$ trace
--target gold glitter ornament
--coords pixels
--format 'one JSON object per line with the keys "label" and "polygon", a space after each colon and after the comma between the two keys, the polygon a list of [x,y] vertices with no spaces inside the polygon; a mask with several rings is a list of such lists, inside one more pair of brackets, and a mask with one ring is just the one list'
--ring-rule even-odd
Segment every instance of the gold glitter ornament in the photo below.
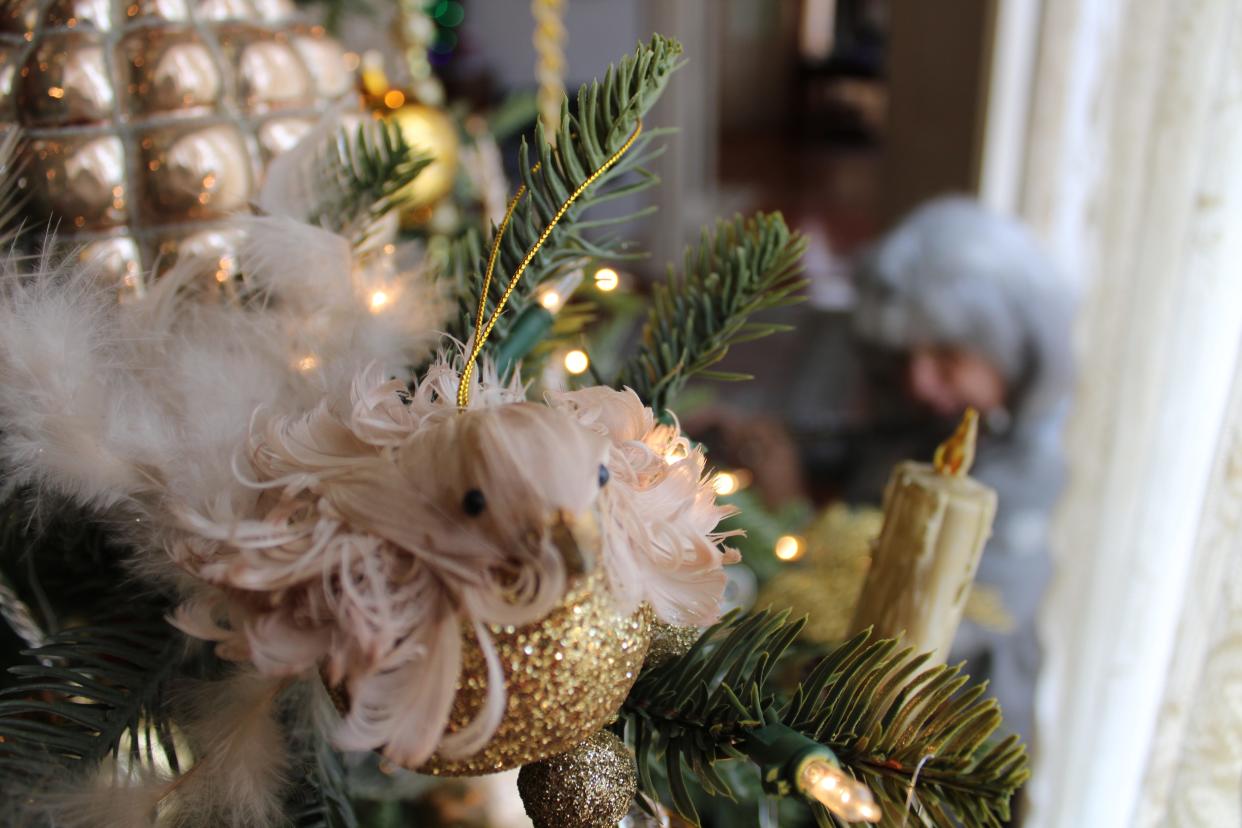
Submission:
{"label": "gold glitter ornament", "polygon": [[634,757],[619,738],[610,731],[602,730],[569,751],[523,767],[518,777],[518,788],[528,815],[536,828],[614,828],[627,813],[637,788],[637,773]]}
{"label": "gold glitter ornament", "polygon": [[18,184],[30,193],[28,222],[52,221],[65,247],[79,247],[130,295],[143,293],[142,277],[157,263],[169,267],[180,253],[217,259],[206,284],[228,281],[209,278],[222,271],[232,275],[233,249],[219,221],[253,201],[269,159],[295,145],[332,101],[348,94],[354,85],[341,48],[318,28],[300,21],[290,0],[8,0],[0,11],[0,123],[18,124],[25,134],[26,173]]}
{"label": "gold glitter ornament", "polygon": [[670,624],[657,618],[652,620],[651,629],[651,642],[644,665],[644,669],[654,668],[670,660],[685,655],[701,636],[703,630],[697,627]]}
{"label": "gold glitter ornament", "polygon": [[[559,606],[539,623],[518,627],[492,625],[490,629],[504,673],[507,690],[506,712],[497,730],[485,748],[471,757],[454,761],[435,755],[417,771],[448,776],[487,774],[522,766],[566,751],[612,721],[638,675],[649,646],[649,611],[642,609],[628,615],[618,613],[602,572],[596,571],[570,590]],[[487,697],[487,671],[484,656],[471,630],[465,632],[461,674],[447,732],[456,732],[471,722]]]}

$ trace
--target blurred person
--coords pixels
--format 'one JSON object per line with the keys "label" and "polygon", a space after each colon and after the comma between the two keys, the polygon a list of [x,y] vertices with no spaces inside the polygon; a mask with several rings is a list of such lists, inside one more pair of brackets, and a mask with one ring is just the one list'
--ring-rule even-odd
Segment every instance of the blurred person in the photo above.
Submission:
{"label": "blurred person", "polygon": [[913,212],[859,260],[855,275],[858,297],[852,327],[863,345],[900,359],[906,396],[943,423],[937,429],[943,437],[968,406],[980,410],[982,430],[973,476],[997,490],[999,499],[995,528],[982,557],[976,583],[1000,599],[1006,623],[962,622],[950,661],[965,658],[972,678],[986,678],[1004,710],[1006,726],[1029,740],[1032,732],[1033,694],[1041,656],[1035,629],[1036,613],[1051,570],[1047,536],[1050,513],[1062,487],[1064,470],[1060,439],[1072,385],[1071,334],[1074,293],[1025,227],[964,197],[946,197],[930,201]]}

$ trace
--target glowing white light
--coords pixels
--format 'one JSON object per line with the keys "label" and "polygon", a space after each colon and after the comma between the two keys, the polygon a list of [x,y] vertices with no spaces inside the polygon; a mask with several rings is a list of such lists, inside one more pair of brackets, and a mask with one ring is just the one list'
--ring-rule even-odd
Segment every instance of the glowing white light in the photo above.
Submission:
{"label": "glowing white light", "polygon": [[609,292],[615,290],[619,285],[620,281],[619,274],[612,268],[605,267],[597,270],[594,277],[596,288],[603,292]]}
{"label": "glowing white light", "polygon": [[296,364],[297,369],[304,373],[315,370],[319,364],[318,358],[313,354],[308,354],[299,359]]}
{"label": "glowing white light", "polygon": [[570,374],[579,375],[585,372],[588,368],[590,363],[588,355],[584,351],[575,349],[569,352],[565,356],[563,362],[565,368]]}
{"label": "glowing white light", "polygon": [[542,306],[550,312],[554,313],[560,309],[563,303],[563,298],[559,292],[553,289],[549,289],[542,292],[539,297],[539,301]]}
{"label": "glowing white light", "polygon": [[377,290],[371,293],[369,301],[369,306],[372,313],[380,313],[390,304],[391,298],[388,293],[382,290]]}
{"label": "glowing white light", "polygon": [[722,471],[714,475],[712,479],[712,486],[716,494],[722,496],[726,496],[734,493],[738,491],[740,487],[740,482],[738,476],[732,472]]}
{"label": "glowing white light", "polygon": [[779,560],[788,562],[796,560],[804,554],[805,548],[805,543],[802,538],[794,535],[784,535],[777,540],[774,546],[774,554]]}
{"label": "glowing white light", "polygon": [[684,442],[679,441],[675,443],[664,453],[664,461],[670,465],[685,459],[689,456],[689,450],[687,446]]}
{"label": "glowing white light", "polygon": [[867,786],[845,773],[839,766],[819,758],[812,758],[799,770],[798,787],[806,795],[821,803],[835,816],[848,822],[878,822],[883,815]]}

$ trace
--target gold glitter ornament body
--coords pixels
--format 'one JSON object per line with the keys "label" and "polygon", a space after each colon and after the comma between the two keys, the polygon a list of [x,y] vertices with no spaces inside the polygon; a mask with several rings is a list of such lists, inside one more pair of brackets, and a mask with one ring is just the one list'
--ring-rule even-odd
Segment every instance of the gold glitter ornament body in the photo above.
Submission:
{"label": "gold glitter ornament body", "polygon": [[627,813],[637,788],[637,773],[634,758],[619,737],[609,731],[602,730],[569,751],[523,767],[518,777],[518,788],[528,815],[536,828],[614,828]]}
{"label": "gold glitter ornament body", "polygon": [[318,28],[300,22],[289,0],[10,0],[0,12],[0,121],[20,126],[26,136],[27,173],[18,184],[30,192],[30,220],[52,220],[65,247],[82,247],[83,257],[98,262],[126,294],[142,294],[144,276],[157,263],[168,267],[181,253],[217,259],[207,283],[224,282],[234,273],[233,250],[219,230],[219,220],[249,204],[256,194],[268,160],[293,146],[312,126],[331,101],[348,94],[353,85],[341,48]]}
{"label": "gold glitter ornament body", "polygon": [[[566,751],[612,721],[638,675],[649,646],[649,612],[644,608],[628,615],[618,613],[602,572],[595,572],[570,591],[560,605],[541,622],[520,627],[491,626],[507,689],[506,713],[493,737],[479,753],[465,759],[451,760],[436,755],[417,771],[449,776],[486,774],[511,769]],[[484,657],[472,632],[465,632],[462,673],[450,719],[449,732],[456,732],[473,720],[487,694],[487,671]]]}
{"label": "gold glitter ornament body", "polygon": [[670,624],[658,619],[653,619],[651,627],[651,642],[644,665],[644,670],[657,667],[671,660],[686,655],[701,636],[704,630],[697,627]]}

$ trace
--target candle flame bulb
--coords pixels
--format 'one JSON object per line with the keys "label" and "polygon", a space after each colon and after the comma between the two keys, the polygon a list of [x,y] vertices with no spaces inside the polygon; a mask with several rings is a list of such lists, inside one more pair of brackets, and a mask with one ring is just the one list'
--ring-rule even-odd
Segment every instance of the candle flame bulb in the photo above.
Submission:
{"label": "candle flame bulb", "polygon": [[881,819],[882,813],[868,787],[847,774],[836,764],[814,756],[804,763],[798,774],[798,786],[803,794],[819,802],[835,816],[845,821],[875,823]]}
{"label": "candle flame bulb", "polygon": [[953,434],[936,448],[933,464],[935,469],[939,474],[956,477],[967,477],[975,457],[978,428],[978,412],[973,408],[968,408]]}

